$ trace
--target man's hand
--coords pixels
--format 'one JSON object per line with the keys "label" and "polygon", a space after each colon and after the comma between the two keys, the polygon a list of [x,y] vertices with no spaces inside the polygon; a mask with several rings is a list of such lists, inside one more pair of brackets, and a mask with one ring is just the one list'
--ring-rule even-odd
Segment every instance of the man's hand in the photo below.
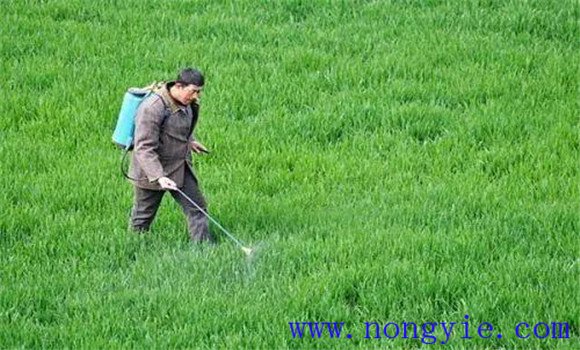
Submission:
{"label": "man's hand", "polygon": [[197,141],[191,141],[190,145],[192,150],[193,151],[198,154],[205,153],[209,153],[209,152],[205,147],[204,145]]}
{"label": "man's hand", "polygon": [[176,190],[177,188],[176,183],[172,180],[167,177],[162,177],[158,179],[158,181],[159,185],[165,190]]}

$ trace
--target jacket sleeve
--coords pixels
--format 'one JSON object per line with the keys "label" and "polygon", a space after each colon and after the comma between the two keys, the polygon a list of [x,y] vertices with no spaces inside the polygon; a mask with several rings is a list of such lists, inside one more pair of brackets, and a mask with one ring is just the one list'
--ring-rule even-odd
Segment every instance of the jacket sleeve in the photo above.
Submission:
{"label": "jacket sleeve", "polygon": [[138,110],[135,123],[135,131],[134,148],[135,156],[150,182],[155,182],[161,177],[166,176],[164,170],[160,161],[158,152],[160,127],[163,115],[163,109],[156,108],[155,103],[146,103],[150,101],[145,101]]}

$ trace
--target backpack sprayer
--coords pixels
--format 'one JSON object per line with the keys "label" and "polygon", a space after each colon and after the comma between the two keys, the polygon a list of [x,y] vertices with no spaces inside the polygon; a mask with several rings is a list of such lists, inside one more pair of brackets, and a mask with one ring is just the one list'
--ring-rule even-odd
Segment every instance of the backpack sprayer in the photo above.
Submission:
{"label": "backpack sprayer", "polygon": [[[129,88],[125,94],[114,132],[112,138],[114,144],[124,150],[121,162],[121,171],[126,178],[137,181],[139,180],[131,178],[125,171],[123,167],[124,162],[129,151],[133,149],[134,145],[135,119],[137,115],[137,111],[139,106],[145,99],[154,94],[161,87],[163,83],[154,83],[144,88]],[[253,249],[246,247],[243,242],[236,238],[224,228],[204,210],[184,193],[176,187],[175,190],[199,210],[235,243],[248,256],[252,255]],[[161,125],[162,127],[170,114],[168,109],[165,105],[165,113]]]}
{"label": "backpack sprayer", "polygon": [[139,105],[148,97],[153,94],[155,94],[155,91],[161,87],[162,83],[153,83],[145,88],[129,88],[127,92],[125,93],[115,129],[112,138],[114,143],[120,148],[129,151],[133,149],[133,142],[135,127],[135,119]]}

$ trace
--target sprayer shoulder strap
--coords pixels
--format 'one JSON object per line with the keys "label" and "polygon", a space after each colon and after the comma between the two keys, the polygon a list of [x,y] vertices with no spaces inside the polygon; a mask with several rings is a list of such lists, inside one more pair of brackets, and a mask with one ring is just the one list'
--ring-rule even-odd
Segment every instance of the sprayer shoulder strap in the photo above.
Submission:
{"label": "sprayer shoulder strap", "polygon": [[162,96],[156,93],[153,93],[158,96],[162,103],[164,107],[164,112],[160,125],[160,129],[162,128],[167,120],[171,114],[171,112],[165,101]]}
{"label": "sprayer shoulder strap", "polygon": [[198,119],[199,113],[199,105],[195,102],[190,105],[191,106],[192,114],[192,120],[188,134],[188,135],[192,135],[194,129]]}

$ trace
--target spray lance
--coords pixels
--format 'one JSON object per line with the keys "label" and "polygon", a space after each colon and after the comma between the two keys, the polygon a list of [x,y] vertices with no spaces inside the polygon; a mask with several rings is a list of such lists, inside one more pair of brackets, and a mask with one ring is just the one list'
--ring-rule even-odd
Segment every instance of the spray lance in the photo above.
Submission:
{"label": "spray lance", "polygon": [[181,195],[199,210],[210,220],[229,238],[248,256],[252,255],[253,249],[246,247],[244,243],[240,240],[236,238],[221,225],[213,218],[209,214],[177,187],[171,189],[175,191]]}

